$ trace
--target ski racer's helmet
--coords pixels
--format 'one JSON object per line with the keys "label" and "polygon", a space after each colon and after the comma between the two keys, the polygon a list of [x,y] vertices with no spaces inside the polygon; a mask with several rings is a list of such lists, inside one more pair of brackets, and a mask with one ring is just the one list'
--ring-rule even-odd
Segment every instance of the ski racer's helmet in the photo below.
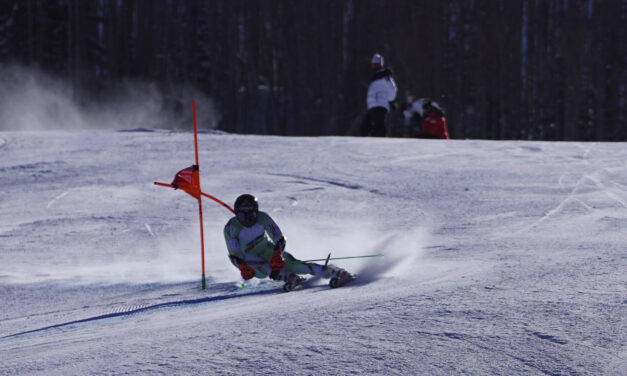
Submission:
{"label": "ski racer's helmet", "polygon": [[247,194],[243,194],[238,197],[235,202],[234,207],[235,214],[237,219],[240,223],[246,227],[252,227],[256,222],[258,211],[258,204],[257,200],[253,195]]}
{"label": "ski racer's helmet", "polygon": [[375,69],[379,69],[384,66],[384,57],[377,53],[375,54],[374,54],[371,60],[371,68]]}

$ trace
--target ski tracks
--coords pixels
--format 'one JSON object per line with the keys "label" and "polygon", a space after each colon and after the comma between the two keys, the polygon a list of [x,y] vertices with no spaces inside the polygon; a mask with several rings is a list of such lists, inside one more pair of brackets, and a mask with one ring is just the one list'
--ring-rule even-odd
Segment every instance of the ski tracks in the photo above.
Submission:
{"label": "ski tracks", "polygon": [[[431,336],[446,341],[458,341],[463,342],[468,351],[495,355],[512,360],[512,366],[517,370],[509,369],[514,373],[520,372],[527,373],[531,369],[544,375],[559,375],[563,374],[576,375],[581,374],[557,357],[547,353],[540,355],[533,352],[526,351],[540,344],[533,345],[531,344],[539,340],[546,340],[550,345],[555,346],[563,345],[568,343],[567,341],[553,336],[539,332],[531,332],[525,329],[520,335],[516,337],[519,342],[516,346],[520,346],[518,353],[512,347],[503,342],[506,338],[500,335],[496,335],[472,334],[454,331],[448,331],[438,332],[420,330],[414,333],[424,336]],[[520,367],[514,366],[516,362]],[[477,350],[470,350],[471,347]]]}
{"label": "ski tracks", "polygon": [[241,297],[247,297],[259,295],[270,294],[280,291],[276,286],[267,285],[263,285],[256,289],[249,289],[244,290],[238,287],[236,291],[232,289],[229,293],[194,299],[185,299],[165,302],[154,304],[137,304],[117,307],[103,313],[90,316],[80,319],[63,322],[34,329],[19,332],[0,337],[0,341],[12,339],[28,335],[32,335],[51,331],[68,330],[86,325],[113,319],[125,319],[136,315],[158,311],[196,306],[202,304],[228,300]]}
{"label": "ski tracks", "polygon": [[[589,212],[596,211],[595,206],[586,202],[586,199],[598,199],[599,193],[606,196],[613,203],[622,207],[622,209],[627,209],[627,187],[613,180],[612,176],[617,172],[627,169],[627,163],[624,161],[620,167],[606,166],[594,166],[590,160],[590,155],[592,151],[592,147],[584,147],[578,144],[577,146],[583,149],[582,154],[578,159],[581,159],[585,170],[575,184],[572,189],[562,201],[556,206],[531,224],[514,233],[514,235],[520,235],[542,224],[547,220],[563,211],[566,206],[571,203],[577,203]],[[566,188],[567,184],[565,182],[571,173],[566,171],[558,180],[558,184],[560,188]],[[583,192],[585,187],[590,187],[590,182],[596,189]]]}
{"label": "ski tracks", "polygon": [[70,191],[65,191],[54,198],[47,204],[46,208],[50,209],[54,203],[61,199],[70,193]]}
{"label": "ski tracks", "polygon": [[318,183],[326,184],[326,185],[338,187],[350,190],[364,190],[374,194],[381,194],[381,192],[375,189],[369,189],[361,185],[352,183],[337,181],[336,180],[324,179],[287,174],[271,174],[269,175],[298,179],[304,181],[308,181]]}

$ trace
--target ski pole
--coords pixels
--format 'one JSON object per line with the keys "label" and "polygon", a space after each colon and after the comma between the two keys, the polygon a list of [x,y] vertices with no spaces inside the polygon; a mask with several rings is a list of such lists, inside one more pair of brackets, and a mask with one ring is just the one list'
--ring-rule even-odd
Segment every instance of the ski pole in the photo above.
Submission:
{"label": "ski pole", "polygon": [[379,257],[383,257],[383,253],[378,253],[375,255],[353,256],[343,257],[326,257],[322,259],[304,260],[289,260],[284,263],[289,264],[297,264],[305,262],[309,262],[324,261],[328,262],[330,260],[344,260],[358,258]]}
{"label": "ski pole", "polygon": [[[379,253],[380,254],[368,255],[357,256],[339,257],[335,257],[333,258],[329,257],[320,259],[302,260],[285,260],[286,264],[294,264],[312,262],[316,262],[323,261],[327,262],[330,260],[354,259],[359,258],[366,258],[383,257],[383,254]],[[247,264],[256,265],[263,265],[268,263],[268,261],[254,260],[247,261],[243,261]]]}

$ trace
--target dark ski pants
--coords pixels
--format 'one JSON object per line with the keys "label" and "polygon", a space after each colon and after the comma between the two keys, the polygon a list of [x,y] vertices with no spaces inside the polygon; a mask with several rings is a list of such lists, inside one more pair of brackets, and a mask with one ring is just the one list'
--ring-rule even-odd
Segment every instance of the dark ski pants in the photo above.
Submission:
{"label": "dark ski pants", "polygon": [[385,119],[388,111],[385,107],[375,107],[368,110],[362,125],[362,129],[361,136],[385,137],[386,135]]}

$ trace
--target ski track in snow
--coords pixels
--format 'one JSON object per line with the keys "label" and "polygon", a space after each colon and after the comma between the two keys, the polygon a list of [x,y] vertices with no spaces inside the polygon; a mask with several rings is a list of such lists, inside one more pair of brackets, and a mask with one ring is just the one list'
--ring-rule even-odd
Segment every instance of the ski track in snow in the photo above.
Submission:
{"label": "ski track in snow", "polygon": [[121,319],[142,313],[147,313],[158,310],[185,307],[218,301],[222,301],[242,297],[274,293],[278,292],[281,287],[273,286],[268,289],[264,289],[250,292],[243,289],[239,292],[196,299],[183,300],[173,301],[151,305],[144,305],[124,307],[119,307],[113,312],[96,315],[81,319],[65,322],[44,327],[11,334],[0,338],[0,340],[49,331],[55,329],[68,329],[75,328],[81,324],[93,323],[98,321],[112,319]]}
{"label": "ski track in snow", "polygon": [[374,189],[367,189],[362,186],[356,184],[346,183],[338,181],[321,179],[317,178],[300,176],[296,175],[280,174],[271,174],[271,175],[283,177],[287,177],[305,181],[315,182],[347,189],[352,190],[364,190],[376,194],[380,194],[382,193]]}
{"label": "ski track in snow", "polygon": [[[56,324],[7,335],[0,338],[2,340],[39,333],[44,334],[48,331],[55,330],[75,329],[86,324],[113,319],[122,319],[139,314],[146,314],[161,310],[168,309],[185,308],[202,304],[228,300],[233,299],[250,297],[258,295],[277,294],[283,294],[282,284],[269,282],[253,287],[234,287],[232,283],[208,286],[209,290],[226,290],[225,294],[216,294],[209,297],[194,299],[188,299],[169,301],[152,305],[144,304],[117,307],[111,312],[104,313],[91,316],[81,319]],[[313,277],[305,281],[301,286],[291,293],[296,295],[299,291],[310,288],[311,292],[317,290],[318,288],[329,289],[328,285],[320,286],[314,286],[320,280]],[[375,280],[371,278],[363,278],[350,283],[350,286],[362,286]]]}
{"label": "ski track in snow", "polygon": [[[627,314],[627,253],[627,150],[624,143],[577,143],[407,140],[339,137],[303,138],[242,136],[205,132],[198,135],[203,190],[230,203],[242,192],[253,192],[287,235],[289,250],[302,259],[318,259],[332,250],[335,257],[384,252],[385,257],[366,260],[337,260],[336,264],[358,274],[358,279],[347,286],[331,290],[325,281],[311,279],[294,292],[284,293],[279,282],[253,280],[241,289],[238,271],[226,259],[222,230],[231,214],[211,202],[203,206],[208,290],[201,290],[197,203],[182,192],[153,187],[153,181],[167,181],[194,159],[191,132],[150,131],[139,126],[134,131],[11,133],[10,138],[0,137],[1,164],[0,230],[0,374],[38,375],[95,374],[154,374],[417,375],[626,375],[624,320]],[[259,153],[268,150],[282,157],[279,168]]]}
{"label": "ski track in snow", "polygon": [[[601,170],[607,171],[607,168],[597,168],[592,172],[584,172],[570,192],[559,204],[537,220],[524,228],[512,234],[519,235],[526,233],[542,224],[550,218],[562,212],[567,205],[572,202],[579,204],[588,211],[595,211],[594,207],[586,203],[584,197],[590,195],[591,192],[579,193],[586,182],[592,182],[597,188],[597,192],[603,193],[611,200],[619,204],[622,208],[627,209],[627,189],[623,186],[611,180],[605,183],[601,177]],[[590,167],[589,158],[592,148],[590,147],[585,147],[577,143],[577,147],[584,149],[581,159],[586,167]],[[565,173],[560,176],[558,183],[561,189],[566,187],[564,181],[569,173]],[[625,199],[620,196],[625,196]]]}
{"label": "ski track in snow", "polygon": [[146,229],[151,236],[155,237],[155,235],[152,230],[151,226],[149,224],[145,223],[145,225]]}
{"label": "ski track in snow", "polygon": [[54,203],[69,194],[69,191],[66,191],[57,196],[46,205],[47,208],[51,208]]}
{"label": "ski track in snow", "polygon": [[556,207],[552,209],[546,214],[528,226],[514,233],[516,235],[520,235],[527,232],[536,227],[540,225],[545,221],[555,215],[561,213],[566,205],[571,202],[575,202],[583,206],[588,210],[593,210],[593,208],[588,205],[583,201],[577,197],[577,192],[581,186],[583,182],[589,179],[589,175],[585,174],[579,180],[573,189]]}

